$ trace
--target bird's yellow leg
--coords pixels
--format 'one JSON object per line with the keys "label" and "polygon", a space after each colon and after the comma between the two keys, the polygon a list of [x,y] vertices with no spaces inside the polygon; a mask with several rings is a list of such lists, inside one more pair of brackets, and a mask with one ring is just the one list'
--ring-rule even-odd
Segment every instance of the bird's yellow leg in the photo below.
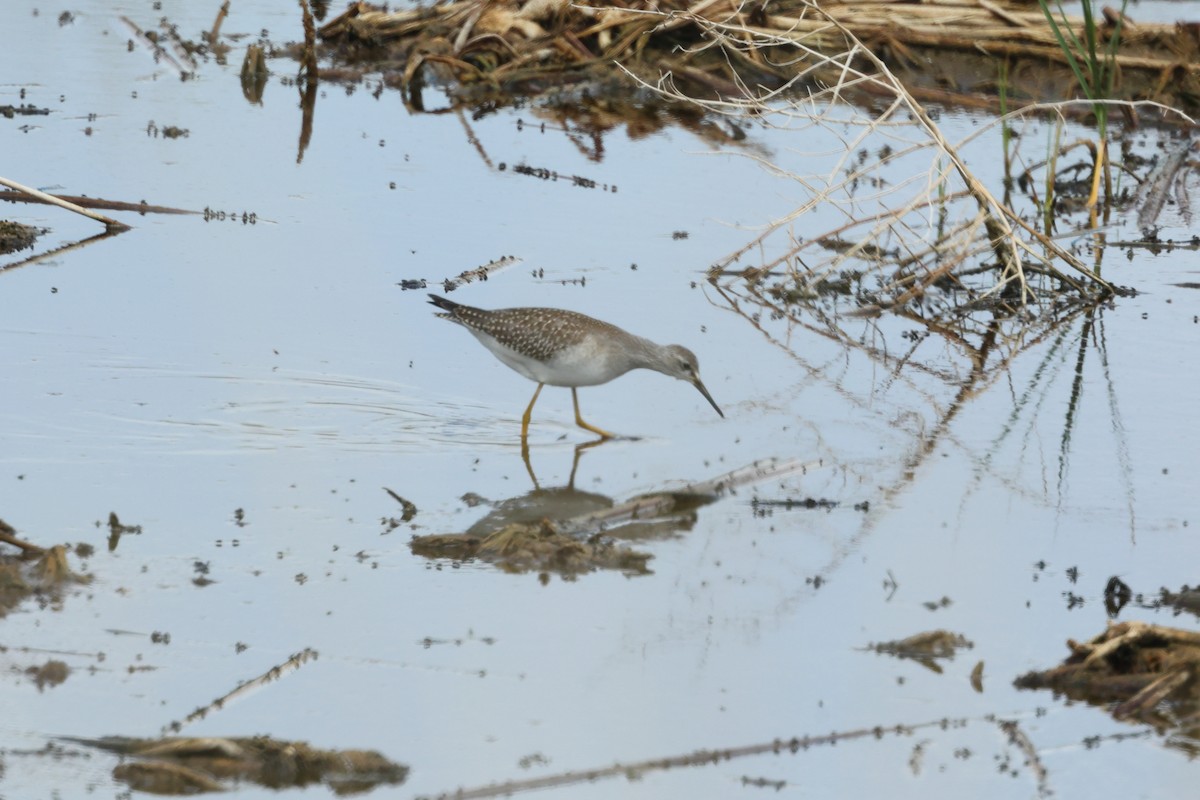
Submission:
{"label": "bird's yellow leg", "polygon": [[543,383],[539,383],[528,406],[522,418],[521,439],[524,448],[526,446],[527,434],[533,408],[537,400],[544,385]]}
{"label": "bird's yellow leg", "polygon": [[578,426],[596,434],[603,439],[607,439],[616,438],[616,434],[611,433],[589,424],[582,419],[580,412],[576,388],[572,387],[572,392],[575,415],[575,420]]}

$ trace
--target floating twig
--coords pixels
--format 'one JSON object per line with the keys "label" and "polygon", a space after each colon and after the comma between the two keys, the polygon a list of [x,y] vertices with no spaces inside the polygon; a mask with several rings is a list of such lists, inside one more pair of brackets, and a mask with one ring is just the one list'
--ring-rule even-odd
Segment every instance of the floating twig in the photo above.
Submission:
{"label": "floating twig", "polygon": [[228,702],[268,683],[277,680],[290,672],[294,671],[309,661],[318,658],[318,652],[310,647],[291,656],[287,660],[256,677],[242,683],[228,693],[193,711],[181,721],[174,721],[163,727],[162,734],[177,733],[185,726],[208,715],[210,711],[221,709]]}

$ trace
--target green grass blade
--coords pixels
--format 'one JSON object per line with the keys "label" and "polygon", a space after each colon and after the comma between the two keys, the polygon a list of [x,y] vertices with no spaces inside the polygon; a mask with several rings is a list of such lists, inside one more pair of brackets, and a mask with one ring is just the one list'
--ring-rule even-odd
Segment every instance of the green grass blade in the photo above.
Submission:
{"label": "green grass blade", "polygon": [[1085,96],[1089,99],[1095,99],[1093,95],[1092,86],[1084,72],[1083,68],[1076,57],[1072,44],[1068,42],[1066,36],[1069,35],[1075,46],[1082,51],[1082,45],[1068,24],[1059,2],[1059,10],[1063,15],[1063,25],[1066,29],[1066,34],[1063,32],[1049,7],[1047,0],[1039,0],[1039,4],[1055,38],[1069,65],[1076,77]]}

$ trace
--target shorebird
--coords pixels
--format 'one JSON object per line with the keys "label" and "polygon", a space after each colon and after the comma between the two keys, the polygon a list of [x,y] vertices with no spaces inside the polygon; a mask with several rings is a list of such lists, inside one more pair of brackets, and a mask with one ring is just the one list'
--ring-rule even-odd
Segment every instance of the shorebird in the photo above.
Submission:
{"label": "shorebird", "polygon": [[697,358],[691,351],[679,345],[660,345],[603,321],[570,310],[530,307],[487,310],[460,304],[431,293],[429,302],[444,312],[436,315],[465,327],[499,360],[538,385],[522,418],[521,438],[526,440],[532,411],[542,389],[546,384],[571,388],[577,425],[605,439],[614,438],[614,434],[585,422],[581,417],[577,393],[579,387],[604,384],[634,369],[650,369],[693,384],[723,419],[723,414],[700,379]]}

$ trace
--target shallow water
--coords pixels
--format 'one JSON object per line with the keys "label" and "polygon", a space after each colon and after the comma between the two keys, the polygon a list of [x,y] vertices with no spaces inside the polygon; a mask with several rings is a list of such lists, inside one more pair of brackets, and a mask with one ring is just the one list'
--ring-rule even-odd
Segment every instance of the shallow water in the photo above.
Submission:
{"label": "shallow water", "polygon": [[[184,728],[189,736],[268,734],[328,748],[370,748],[413,768],[408,782],[373,795],[403,797],[783,738],[952,719],[955,725],[548,790],[553,797],[701,797],[754,792],[759,778],[805,796],[1177,796],[1196,781],[1184,744],[1095,709],[1012,688],[1015,676],[1060,662],[1067,638],[1088,638],[1105,628],[1104,584],[1116,574],[1138,593],[1195,582],[1199,434],[1193,422],[1198,302],[1194,251],[1109,253],[1105,275],[1140,292],[1027,342],[1008,368],[970,386],[964,353],[932,336],[920,345],[929,372],[893,364],[786,320],[742,317],[702,279],[706,268],[806,198],[801,187],[676,129],[634,139],[618,129],[603,137],[603,159],[589,160],[577,137],[535,126],[529,108],[484,116],[408,115],[395,91],[321,85],[311,143],[297,161],[300,120],[292,61],[277,59],[261,106],[244,100],[238,78],[242,46],[265,28],[276,42],[301,38],[294,7],[236,3],[224,31],[245,34],[223,65],[208,61],[186,82],[127,44],[120,14],[152,28],[161,13],[142,3],[85,3],[68,24],[32,3],[6,5],[0,102],[50,107],[50,116],[0,120],[1,175],[53,191],[232,213],[236,219],[113,213],[135,230],[0,274],[0,516],[36,543],[92,543],[91,584],[46,607],[31,601],[3,620],[0,796],[120,795],[112,757],[72,747],[62,759],[34,755],[52,736],[147,736],[308,646],[321,658]],[[519,453],[520,416],[534,388],[397,283],[408,278],[439,282],[510,253],[521,261],[453,294],[459,303],[569,307],[694,351],[724,420],[691,387],[645,371],[579,393],[589,422],[638,437],[582,452],[573,486],[598,505],[718,476],[764,458],[798,459],[814,467],[724,497],[633,545],[653,555],[647,577],[598,572],[569,581],[413,556],[411,534],[463,532],[505,499],[540,502]],[[567,390],[546,388],[533,414],[530,461],[542,489],[566,486],[579,442]],[[867,646],[942,627],[974,642],[938,672],[869,651]],[[51,229],[42,250],[92,234],[97,226],[56,209],[10,206],[4,216]],[[843,322],[857,338],[898,348],[906,323],[890,320]],[[21,671],[54,655],[73,669],[64,684],[39,690]],[[609,191],[526,177],[506,167],[524,162],[594,179]],[[1041,783],[994,719],[1018,721],[1047,772]],[[215,9],[188,3],[170,18],[189,39],[210,26]],[[752,145],[790,159],[787,133],[753,129]],[[836,500],[836,508],[755,508],[752,498]],[[108,513],[143,530],[108,546]],[[1127,609],[1122,617],[1189,626],[1166,613]],[[389,526],[402,509],[383,486],[417,505],[412,522]],[[1163,237],[1193,235],[1176,216]],[[181,139],[153,134],[168,124],[189,130]],[[968,678],[984,662],[982,693]],[[976,122],[946,115],[963,132]]]}

